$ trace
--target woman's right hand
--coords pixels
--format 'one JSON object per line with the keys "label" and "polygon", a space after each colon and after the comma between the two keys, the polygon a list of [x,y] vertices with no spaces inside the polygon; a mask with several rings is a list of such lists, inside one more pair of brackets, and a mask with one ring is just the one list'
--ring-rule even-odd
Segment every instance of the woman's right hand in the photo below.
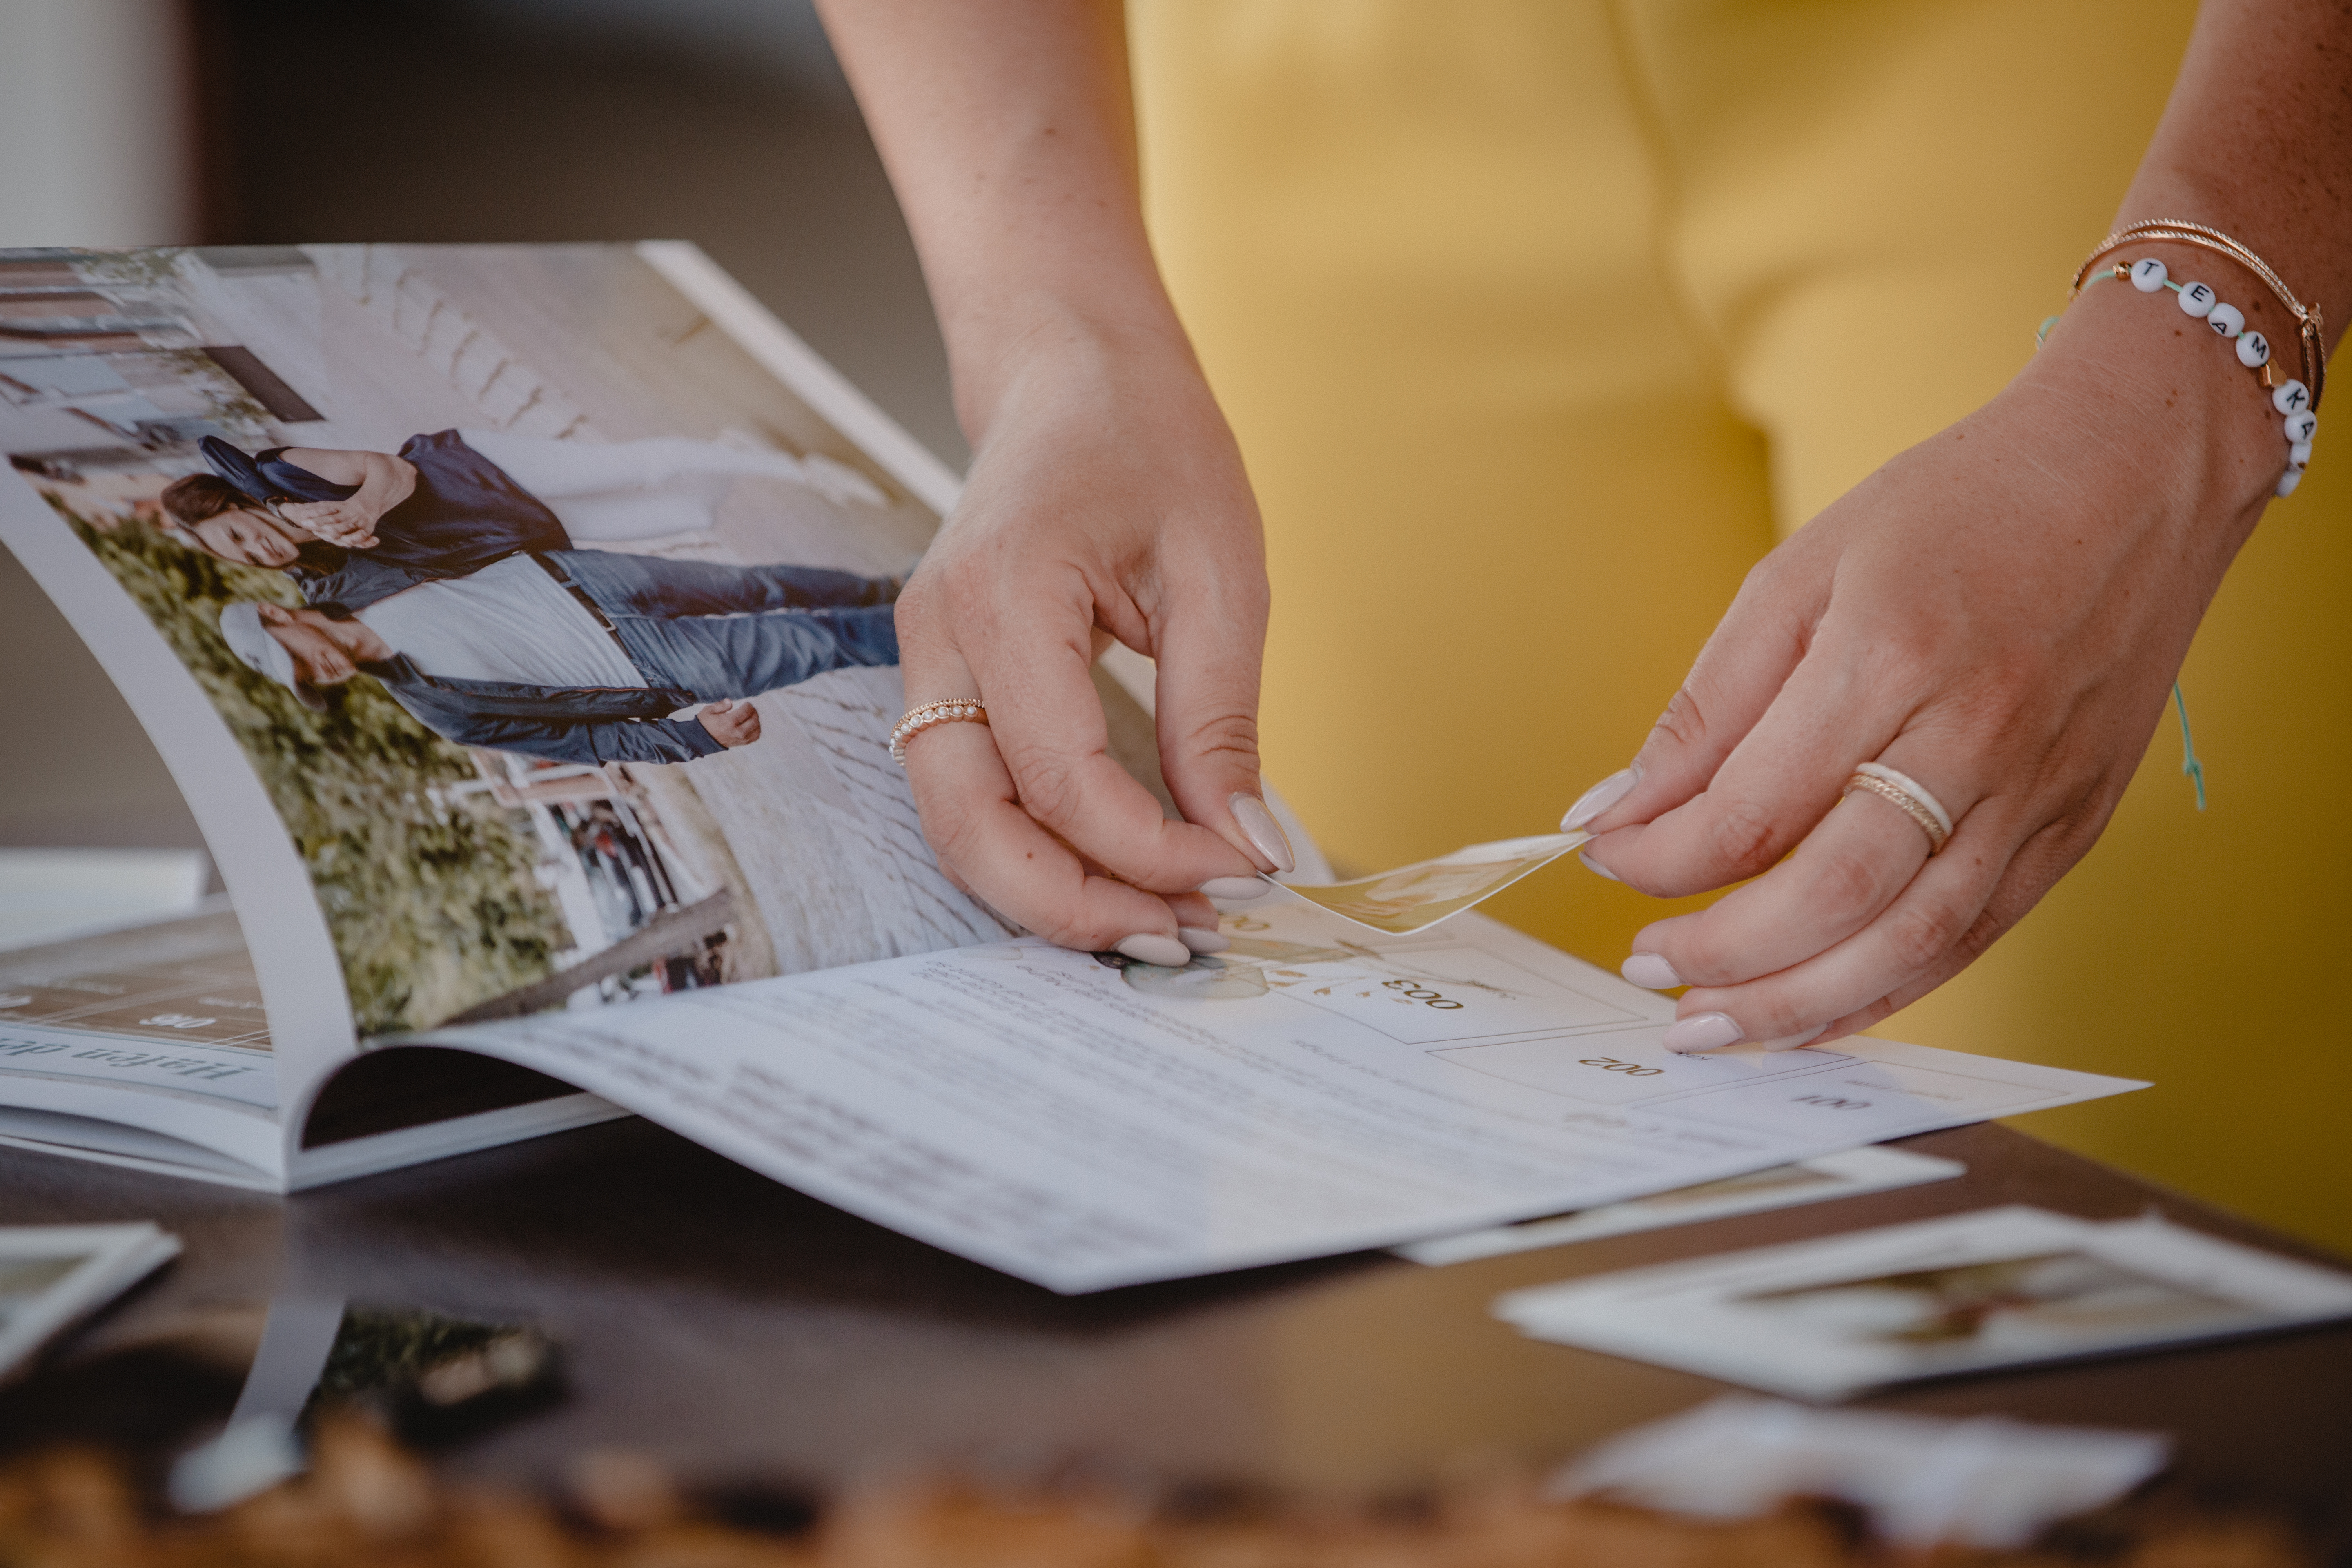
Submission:
{"label": "woman's right hand", "polygon": [[[1289,847],[1260,799],[1255,710],[1268,598],[1257,512],[1234,442],[1181,335],[1053,313],[1000,374],[963,496],[898,601],[898,620],[908,704],[979,696],[990,724],[939,724],[909,741],[906,758],[927,836],[950,878],[1020,925],[1062,945],[1171,963],[1214,944],[1215,912],[1199,891],[1205,884],[1291,867]],[[1185,820],[1165,821],[1157,800],[1108,754],[1106,718],[1089,674],[1101,633],[1158,660],[1156,721],[1163,776]]]}
{"label": "woman's right hand", "polygon": [[[1268,599],[1256,512],[1236,448],[1163,289],[1144,227],[1119,0],[818,0],[913,231],[948,347],[959,415],[975,454],[963,496],[898,604],[908,703],[980,698],[990,724],[941,723],[913,736],[906,754],[927,836],[950,876],[1011,920],[1061,944],[1171,964],[1222,945],[1203,885],[1291,867],[1290,848],[1260,796],[1255,712]],[[1108,725],[1088,670],[1106,634],[1157,659],[1157,730],[1162,773],[1185,820],[1173,823],[1107,752]]]}
{"label": "woman's right hand", "polygon": [[341,500],[280,502],[278,507],[278,515],[324,542],[351,549],[369,549],[380,542],[373,530],[375,513],[354,499]]}

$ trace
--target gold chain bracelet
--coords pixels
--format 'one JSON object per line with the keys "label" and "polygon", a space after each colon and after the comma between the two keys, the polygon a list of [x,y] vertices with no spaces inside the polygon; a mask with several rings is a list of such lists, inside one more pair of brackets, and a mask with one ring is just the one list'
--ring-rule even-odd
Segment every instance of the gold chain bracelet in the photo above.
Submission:
{"label": "gold chain bracelet", "polygon": [[2276,271],[2252,249],[2224,232],[2187,219],[2143,219],[2115,230],[2097,245],[2075,273],[2069,297],[2079,294],[2098,261],[2119,247],[2131,243],[2172,242],[2199,247],[2228,257],[2256,275],[2295,321],[2304,380],[2310,388],[2312,410],[2315,412],[2323,394],[2326,363],[2324,316],[2316,300],[2307,306],[2299,301]]}

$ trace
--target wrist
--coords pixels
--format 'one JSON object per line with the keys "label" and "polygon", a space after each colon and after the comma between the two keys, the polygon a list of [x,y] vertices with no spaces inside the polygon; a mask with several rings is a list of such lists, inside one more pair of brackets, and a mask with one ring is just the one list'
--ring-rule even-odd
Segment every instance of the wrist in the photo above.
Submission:
{"label": "wrist", "polygon": [[[2087,286],[2070,306],[2018,384],[2019,392],[2049,399],[2106,483],[2150,524],[2233,553],[2273,498],[2290,455],[2282,416],[2254,373],[2238,358],[2235,342],[2182,310],[2173,290],[2140,291],[2124,279]],[[2247,330],[2264,333],[2284,374],[2294,374],[2293,327],[2277,331],[2285,312],[2230,263],[2179,246],[2130,246],[2117,260],[2156,255],[2180,282],[2202,279],[2244,313]]]}
{"label": "wrist", "polygon": [[1009,291],[945,323],[958,417],[976,451],[1006,410],[1059,394],[1118,381],[1199,385],[1205,396],[1205,383],[1186,335],[1153,275],[1147,286],[1064,288],[1039,286]]}

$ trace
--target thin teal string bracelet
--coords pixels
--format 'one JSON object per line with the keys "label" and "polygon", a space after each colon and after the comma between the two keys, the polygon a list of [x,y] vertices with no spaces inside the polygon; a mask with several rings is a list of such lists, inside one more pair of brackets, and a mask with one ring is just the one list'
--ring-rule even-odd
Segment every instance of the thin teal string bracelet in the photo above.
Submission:
{"label": "thin teal string bracelet", "polygon": [[[2207,808],[2207,795],[2203,766],[2195,751],[2189,717],[2180,684],[2176,680],[2172,687],[2172,696],[2181,734],[2183,752],[2181,772],[2190,779],[2194,787],[2196,810],[2202,814]],[[2036,332],[2036,352],[2061,318],[2057,314],[2044,319]],[[2114,274],[2102,271],[2087,281],[2093,284]],[[2167,284],[2177,291],[2179,285]]]}
{"label": "thin teal string bracelet", "polygon": [[2203,767],[2195,752],[2189,720],[2180,685],[2176,680],[2172,691],[2181,733],[2183,748],[2182,773],[2190,778],[2195,788],[2196,808],[2200,813],[2205,812],[2207,802]]}

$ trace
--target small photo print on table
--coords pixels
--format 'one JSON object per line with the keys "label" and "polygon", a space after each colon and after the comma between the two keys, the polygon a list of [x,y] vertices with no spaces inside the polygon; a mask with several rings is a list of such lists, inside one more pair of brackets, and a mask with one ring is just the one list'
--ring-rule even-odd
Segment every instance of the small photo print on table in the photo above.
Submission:
{"label": "small photo print on table", "polygon": [[1736,1297],[1733,1303],[1796,1337],[1898,1348],[1916,1357],[1923,1374],[1943,1365],[1967,1366],[1991,1355],[2061,1356],[2133,1339],[2243,1330],[2263,1324],[2266,1314],[2244,1303],[2209,1295],[2081,1251],[2073,1250],[1845,1280]]}
{"label": "small photo print on table", "polygon": [[151,1223],[90,1226],[36,1226],[0,1227],[0,1379],[5,1379],[60,1330],[108,1301],[178,1253],[180,1242]]}
{"label": "small photo print on table", "polygon": [[1981,1211],[1514,1291],[1496,1300],[1494,1312],[1531,1336],[1696,1372],[1748,1386],[1804,1398],[1839,1398],[1870,1388],[1966,1372],[2165,1346],[2352,1317],[2352,1276],[2193,1231],[2154,1215],[2100,1223],[2021,1206]]}
{"label": "small photo print on table", "polygon": [[1891,1148],[1866,1147],[1670,1190],[1646,1197],[1406,1244],[1393,1249],[1398,1255],[1424,1265],[1436,1266],[1881,1192],[1962,1175],[1967,1168],[1958,1162]]}
{"label": "small photo print on table", "polygon": [[0,1258],[0,1333],[24,1316],[57,1284],[86,1260],[86,1253],[70,1252],[29,1258]]}

